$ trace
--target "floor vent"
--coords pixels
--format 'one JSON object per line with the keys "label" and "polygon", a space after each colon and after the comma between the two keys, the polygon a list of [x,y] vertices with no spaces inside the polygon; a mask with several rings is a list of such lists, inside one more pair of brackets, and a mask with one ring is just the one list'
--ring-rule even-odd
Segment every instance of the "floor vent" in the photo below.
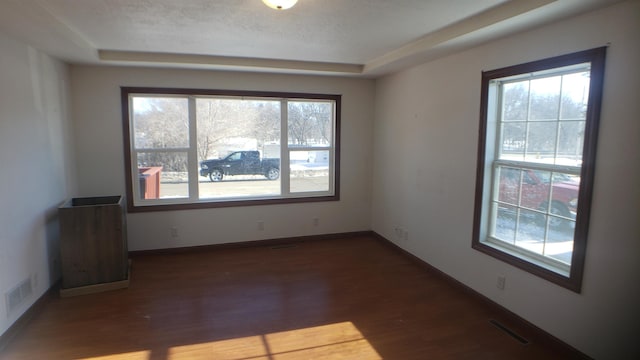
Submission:
{"label": "floor vent", "polygon": [[520,343],[520,344],[525,345],[529,344],[529,341],[523,337],[519,335],[512,330],[507,327],[496,320],[490,318],[489,322],[496,327],[506,333]]}
{"label": "floor vent", "polygon": [[31,278],[28,278],[6,293],[5,294],[7,309],[7,315],[11,314],[13,310],[20,306],[32,293],[32,287]]}

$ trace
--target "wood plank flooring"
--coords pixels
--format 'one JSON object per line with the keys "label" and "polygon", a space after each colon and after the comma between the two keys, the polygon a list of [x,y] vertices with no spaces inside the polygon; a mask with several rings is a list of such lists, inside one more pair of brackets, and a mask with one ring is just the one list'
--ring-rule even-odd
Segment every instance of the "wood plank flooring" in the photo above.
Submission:
{"label": "wood plank flooring", "polygon": [[[143,254],[133,258],[130,288],[69,298],[52,297],[43,308],[0,354],[0,359],[145,359],[175,360],[184,359],[280,360],[289,359],[574,359],[576,354],[538,338],[526,328],[503,316],[501,312],[422,266],[373,235],[329,240],[303,242],[290,246],[256,246],[245,248],[227,248],[179,254]],[[530,342],[525,345],[490,323],[491,318],[496,320]]]}

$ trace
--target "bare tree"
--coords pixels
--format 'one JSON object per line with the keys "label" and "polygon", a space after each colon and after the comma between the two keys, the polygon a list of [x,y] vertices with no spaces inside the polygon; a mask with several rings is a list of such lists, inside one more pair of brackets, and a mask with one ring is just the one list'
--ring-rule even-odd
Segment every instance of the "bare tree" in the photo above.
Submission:
{"label": "bare tree", "polygon": [[328,143],[331,141],[333,109],[331,103],[315,102],[291,102],[289,108],[289,115],[288,124],[289,136],[293,139],[295,144],[302,145],[310,145],[311,142],[318,142],[322,141]]}
{"label": "bare tree", "polygon": [[164,152],[144,152],[144,149],[165,149],[188,148],[188,100],[183,98],[158,98],[150,97],[139,100],[138,106],[134,106],[134,144],[137,149],[142,150],[139,154],[138,163],[143,166],[162,166],[167,171],[184,171],[186,167],[186,153],[170,151]]}
{"label": "bare tree", "polygon": [[256,113],[250,133],[251,136],[257,139],[258,147],[261,148],[266,143],[273,141],[279,143],[280,139],[280,120],[281,116],[280,101],[259,101],[254,104],[256,108]]}
{"label": "bare tree", "polygon": [[231,99],[206,98],[197,100],[197,124],[198,140],[197,138],[198,155],[200,159],[206,159],[210,157],[215,153],[215,149],[222,144],[228,139],[232,138],[247,137],[251,136],[254,120],[259,115],[257,111],[250,101]]}
{"label": "bare tree", "polygon": [[[260,149],[269,142],[279,143],[281,136],[281,104],[279,100],[263,100],[201,97],[196,100],[197,155],[200,161],[217,155],[218,151],[228,145],[231,139],[247,139]],[[167,171],[187,171],[187,151],[156,151],[160,149],[189,149],[189,112],[188,99],[184,97],[144,97],[134,102],[134,121],[135,145],[137,149],[153,149],[154,151],[140,152],[138,162],[144,166],[162,166]],[[333,108],[331,103],[307,101],[289,102],[288,132],[293,144],[308,146],[317,143],[327,143],[331,142]]]}
{"label": "bare tree", "polygon": [[[561,93],[559,85],[546,91],[535,90],[529,87],[530,81],[523,81],[516,83],[505,85],[502,102],[503,140],[503,150],[509,151],[545,154],[552,154],[556,152],[564,155],[581,154],[582,135],[584,131],[584,121],[586,114],[586,102],[571,96],[571,94]],[[579,140],[572,139],[577,133]],[[557,121],[562,123],[558,126]]]}

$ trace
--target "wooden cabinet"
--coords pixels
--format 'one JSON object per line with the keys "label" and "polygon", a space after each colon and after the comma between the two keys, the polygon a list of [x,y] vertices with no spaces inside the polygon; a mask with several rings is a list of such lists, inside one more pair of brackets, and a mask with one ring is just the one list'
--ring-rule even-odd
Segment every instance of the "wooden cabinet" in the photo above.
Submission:
{"label": "wooden cabinet", "polygon": [[[124,200],[122,196],[108,196],[104,197],[75,198],[71,199],[58,209],[60,224],[60,239],[62,274],[62,292],[66,289],[91,286],[99,284],[119,283],[128,286],[128,252],[126,234],[126,217]],[[94,287],[98,291],[103,291],[107,288]]]}

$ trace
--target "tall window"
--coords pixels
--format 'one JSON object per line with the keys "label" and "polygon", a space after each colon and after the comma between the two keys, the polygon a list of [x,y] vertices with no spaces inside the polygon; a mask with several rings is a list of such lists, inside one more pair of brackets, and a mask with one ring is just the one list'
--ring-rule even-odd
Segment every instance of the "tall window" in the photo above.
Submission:
{"label": "tall window", "polygon": [[595,152],[603,79],[605,47],[482,73],[482,102],[473,243],[474,248],[577,292],[580,291],[586,244],[594,169]]}
{"label": "tall window", "polygon": [[130,211],[168,210],[172,209],[338,200],[339,131],[340,95],[328,95],[180,89],[136,88],[123,87],[121,91],[124,123],[128,202]]}

